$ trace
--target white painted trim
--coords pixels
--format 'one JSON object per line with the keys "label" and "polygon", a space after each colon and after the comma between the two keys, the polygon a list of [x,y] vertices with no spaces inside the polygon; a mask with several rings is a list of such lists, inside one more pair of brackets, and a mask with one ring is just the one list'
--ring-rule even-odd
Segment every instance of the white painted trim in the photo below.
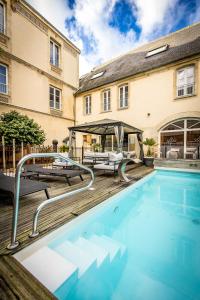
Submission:
{"label": "white painted trim", "polygon": [[0,0],[0,4],[2,4],[4,12],[4,19],[3,23],[4,21],[3,28],[3,32],[1,33],[5,34],[6,32],[6,7],[4,2]]}
{"label": "white painted trim", "polygon": [[6,93],[2,92],[0,94],[8,95],[8,66],[4,64],[0,63],[0,66],[2,66],[6,68]]}

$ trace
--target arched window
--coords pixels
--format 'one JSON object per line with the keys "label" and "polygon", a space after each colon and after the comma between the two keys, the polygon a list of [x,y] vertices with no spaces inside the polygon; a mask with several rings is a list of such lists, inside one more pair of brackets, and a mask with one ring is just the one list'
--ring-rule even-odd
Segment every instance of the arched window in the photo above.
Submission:
{"label": "arched window", "polygon": [[200,118],[188,118],[186,119],[182,119],[176,120],[164,126],[160,131],[160,155],[162,158],[175,159],[200,159]]}

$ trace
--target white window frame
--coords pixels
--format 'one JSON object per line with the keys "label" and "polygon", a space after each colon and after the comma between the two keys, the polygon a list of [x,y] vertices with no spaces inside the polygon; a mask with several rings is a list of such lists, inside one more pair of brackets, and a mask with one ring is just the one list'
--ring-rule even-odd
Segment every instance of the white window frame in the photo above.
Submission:
{"label": "white window frame", "polygon": [[95,79],[99,77],[104,76],[102,75],[106,72],[104,71],[97,73],[92,76],[91,79]]}
{"label": "white window frame", "polygon": [[[50,62],[53,66],[58,67],[60,66],[60,46],[59,44],[55,42],[51,39],[50,42]],[[57,47],[58,49],[58,61],[57,61],[55,48]],[[51,53],[51,44],[53,45],[52,48],[52,56]]]}
{"label": "white window frame", "polygon": [[[62,108],[62,103],[61,99],[62,99],[61,95],[62,93],[61,89],[55,87],[51,85],[49,87],[49,103],[50,109],[59,110],[59,112]],[[56,107],[56,91],[59,91],[59,108]],[[54,92],[53,92],[52,96],[53,94],[53,106],[52,108],[51,103],[50,96],[51,94],[50,89],[52,88]]]}
{"label": "white window frame", "polygon": [[111,111],[111,93],[110,89],[106,89],[108,90],[103,91],[102,96],[102,108],[103,112],[106,112]]}
{"label": "white window frame", "polygon": [[[187,122],[187,121],[192,120],[196,120],[198,123],[198,119],[200,120],[199,118],[187,118],[183,119],[184,123],[184,127],[179,129],[171,130],[165,130],[166,125],[159,131],[158,140],[159,149],[158,154],[159,152],[159,158],[161,153],[160,151],[161,147],[161,134],[164,133],[169,133],[178,132],[183,133],[184,137],[183,143],[184,141],[183,151],[184,155],[184,159],[186,159],[187,145],[187,132],[190,131],[196,131],[200,130],[200,126],[199,128],[194,128],[188,127]],[[178,119],[169,123],[168,125],[170,124],[174,124],[172,123],[180,120]]]}
{"label": "white window frame", "polygon": [[6,89],[6,91],[5,92],[1,91],[1,87],[0,89],[0,93],[3,94],[7,95],[8,93],[8,67],[4,64],[0,63],[0,67],[1,66],[5,67],[6,71],[6,84],[0,83],[0,85],[5,85]]}
{"label": "white window frame", "polygon": [[[176,71],[176,96],[179,98],[187,96],[191,96],[195,94],[195,65],[188,65],[190,66],[186,66],[177,70]],[[191,83],[187,83],[189,76],[185,75],[184,74],[183,81],[183,85],[179,84],[179,77],[180,73],[184,71],[185,72],[187,73],[188,70],[192,68],[193,70],[193,76],[191,76],[191,78],[193,77],[193,80],[191,80]],[[188,92],[188,88],[191,88],[191,92]]]}
{"label": "white window frame", "polygon": [[146,57],[146,58],[152,56],[163,52],[167,50],[169,46],[167,43],[166,45],[164,45],[155,49],[153,49],[147,52]]}
{"label": "white window frame", "polygon": [[85,105],[84,109],[85,113],[85,115],[90,115],[92,112],[92,102],[91,95],[87,95],[86,97],[85,95],[84,101]]}
{"label": "white window frame", "polygon": [[3,7],[3,15],[4,13],[3,20],[3,27],[1,31],[1,25],[0,28],[0,33],[5,34],[6,30],[6,7],[4,2],[0,0],[0,3]]}
{"label": "white window frame", "polygon": [[[127,108],[128,108],[128,104],[129,92],[129,88],[128,84],[124,84],[124,85],[119,86],[119,107],[120,109]],[[126,88],[128,88],[127,97],[126,96]],[[121,89],[122,91],[122,99],[121,96]]]}

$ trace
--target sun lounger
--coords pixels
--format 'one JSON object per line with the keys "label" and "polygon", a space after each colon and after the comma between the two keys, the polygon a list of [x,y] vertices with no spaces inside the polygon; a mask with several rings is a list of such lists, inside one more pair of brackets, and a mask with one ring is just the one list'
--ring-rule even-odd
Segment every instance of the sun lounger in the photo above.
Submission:
{"label": "sun lounger", "polygon": [[123,157],[122,153],[117,153],[119,154],[113,153],[112,152],[109,156],[109,160],[103,163],[98,163],[93,166],[94,170],[104,170],[104,172],[109,171],[113,172],[115,177],[116,173],[117,175],[119,164],[123,158]]}
{"label": "sun lounger", "polygon": [[[56,158],[53,163],[53,167],[69,168],[78,168],[75,166],[71,163],[62,158]],[[58,153],[61,155],[66,158],[69,158],[69,153],[67,152],[63,153]],[[76,161],[80,162],[80,158],[78,157],[71,157],[71,159]]]}
{"label": "sun lounger", "polygon": [[[37,192],[41,191],[45,191],[46,196],[48,199],[50,198],[48,192],[48,184],[41,182],[40,182],[33,180],[20,178],[20,197],[31,194]],[[5,175],[1,172],[0,173],[0,193],[2,192],[5,194],[9,195],[9,196],[13,202],[15,190],[15,177],[13,177]]]}
{"label": "sun lounger", "polygon": [[64,177],[69,185],[71,185],[69,179],[73,177],[79,176],[82,181],[83,181],[83,176],[82,178],[83,171],[77,169],[77,170],[59,169],[52,168],[54,169],[48,168],[44,168],[40,166],[36,165],[27,165],[23,168],[28,172],[33,172],[38,174],[38,176],[40,175],[53,176],[57,176]]}

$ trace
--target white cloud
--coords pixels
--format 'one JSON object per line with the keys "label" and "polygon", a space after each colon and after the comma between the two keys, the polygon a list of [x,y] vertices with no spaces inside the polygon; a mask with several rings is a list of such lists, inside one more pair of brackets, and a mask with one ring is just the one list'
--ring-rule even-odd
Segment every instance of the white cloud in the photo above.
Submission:
{"label": "white cloud", "polygon": [[[185,11],[185,6],[178,4],[178,0],[128,0],[132,8],[133,13],[137,21],[137,25],[141,27],[141,34],[138,41],[136,38],[136,33],[131,29],[125,34],[120,32],[118,28],[111,27],[109,24],[114,6],[119,0],[76,0],[75,4],[72,10],[67,6],[67,0],[26,0],[32,5],[52,23],[56,27],[81,49],[82,53],[80,59],[80,75],[89,71],[95,66],[100,63],[124,53],[132,49],[139,44],[146,42],[161,35],[169,33],[175,25],[179,22]],[[73,16],[76,21],[68,28],[65,27],[65,20]],[[85,51],[85,46],[89,46],[89,51]],[[198,18],[198,15],[194,14],[193,19]],[[85,36],[89,44],[85,44]],[[176,5],[179,5],[178,10]]]}
{"label": "white cloud", "polygon": [[167,25],[170,21],[166,18],[168,14],[168,18],[169,16],[169,12],[176,6],[177,0],[164,0],[160,1],[156,0],[132,0],[133,8],[134,9],[135,5],[137,9],[136,14],[137,20],[137,24],[141,27],[142,31],[142,36],[144,37],[148,37],[148,35],[155,31],[159,30],[160,26],[163,27],[163,25]]}
{"label": "white cloud", "polygon": [[68,18],[72,15],[72,11],[69,9],[65,0],[26,0],[29,4],[33,6],[33,7],[59,30],[64,34],[68,34],[68,32],[65,27],[65,22],[66,18]]}

